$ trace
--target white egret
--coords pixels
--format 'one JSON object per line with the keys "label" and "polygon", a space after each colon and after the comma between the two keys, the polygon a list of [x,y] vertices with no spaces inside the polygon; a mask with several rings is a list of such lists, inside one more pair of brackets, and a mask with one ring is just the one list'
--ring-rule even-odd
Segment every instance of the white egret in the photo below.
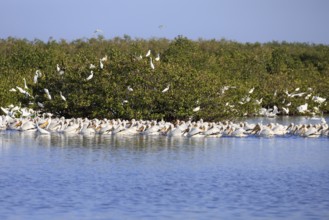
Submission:
{"label": "white egret", "polygon": [[148,57],[151,55],[151,50],[148,50],[148,51],[145,56]]}
{"label": "white egret", "polygon": [[99,62],[100,68],[101,69],[105,68],[104,67],[104,65],[101,58]]}
{"label": "white egret", "polygon": [[93,64],[90,64],[89,67],[89,69],[95,69],[97,67]]}
{"label": "white egret", "polygon": [[44,107],[43,103],[37,102],[37,103],[40,108],[44,108]]}
{"label": "white egret", "polygon": [[92,79],[93,77],[93,71],[91,71],[90,74],[86,79],[88,81]]}
{"label": "white egret", "polygon": [[282,107],[283,112],[288,115],[289,113],[289,108]]}
{"label": "white egret", "polygon": [[23,78],[24,84],[24,88],[27,89],[28,89],[26,82],[26,80],[27,79]]}
{"label": "white egret", "polygon": [[27,96],[30,96],[30,94],[25,90],[18,86],[15,87],[19,90],[19,92]]}
{"label": "white egret", "polygon": [[150,66],[154,71],[155,67],[152,61],[152,57],[150,57]]}
{"label": "white egret", "polygon": [[8,91],[12,92],[16,92],[18,91],[14,88],[12,88]]}
{"label": "white egret", "polygon": [[200,110],[200,106],[198,106],[194,108],[193,111],[194,112],[196,112]]}
{"label": "white egret", "polygon": [[57,73],[58,71],[59,73],[61,69],[58,63],[56,66]]}
{"label": "white egret", "polygon": [[63,101],[66,101],[66,99],[63,95],[61,91],[60,92],[60,96]]}
{"label": "white egret", "polygon": [[46,88],[44,88],[44,90],[46,94],[48,99],[51,100],[52,98],[50,94],[48,89]]}
{"label": "white egret", "polygon": [[313,96],[312,99],[314,102],[321,104],[326,101],[326,98],[324,98],[317,96]]}
{"label": "white egret", "polygon": [[300,113],[305,113],[307,111],[308,107],[308,103],[303,104],[305,105],[301,105],[297,107],[297,109],[299,112]]}
{"label": "white egret", "polygon": [[163,88],[162,93],[164,93],[168,91],[170,87],[170,85],[169,85],[164,89]]}
{"label": "white egret", "polygon": [[160,61],[160,54],[158,52],[156,59],[155,57],[155,61]]}
{"label": "white egret", "polygon": [[106,54],[102,59],[101,57],[101,61],[105,62],[109,59],[108,58]]}
{"label": "white egret", "polygon": [[249,90],[249,94],[252,94],[254,91],[255,87],[253,87],[253,88]]}
{"label": "white egret", "polygon": [[127,87],[128,91],[132,92],[133,90],[134,89],[130,86]]}

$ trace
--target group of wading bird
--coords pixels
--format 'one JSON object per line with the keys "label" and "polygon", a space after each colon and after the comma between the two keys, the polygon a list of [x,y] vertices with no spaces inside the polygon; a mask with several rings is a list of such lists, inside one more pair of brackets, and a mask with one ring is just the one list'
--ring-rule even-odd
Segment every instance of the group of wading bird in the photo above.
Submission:
{"label": "group of wading bird", "polygon": [[[162,121],[148,120],[126,120],[114,119],[110,120],[106,119],[101,120],[97,119],[79,118],[65,119],[64,117],[58,118],[53,118],[51,113],[41,115],[37,112],[31,109],[11,105],[6,108],[2,107],[0,108],[5,115],[0,116],[0,130],[13,130],[35,132],[48,135],[54,133],[92,135],[98,134],[105,135],[138,135],[136,134],[149,135],[182,136],[193,137],[201,136],[206,137],[218,137],[225,136],[244,137],[252,135],[257,136],[272,136],[295,135],[305,137],[310,137],[329,136],[329,130],[328,125],[322,117],[318,124],[297,124],[283,125],[275,123],[271,123],[266,125],[259,123],[253,124],[245,122],[235,123],[229,121],[221,122],[204,122],[201,120],[196,122],[190,121],[177,121],[174,123]],[[292,93],[285,91],[288,100],[297,97],[304,97],[306,103],[297,107],[298,113],[311,113],[318,114],[320,105],[326,105],[326,99],[321,97],[312,95],[312,88],[308,88],[307,92],[300,92],[300,88],[296,88]],[[290,101],[283,100],[280,109],[276,106],[270,109],[260,108],[258,114],[263,116],[274,117],[279,114],[289,114]],[[252,101],[250,97],[255,88],[251,88],[246,95],[237,104],[227,103],[225,104],[233,110],[235,105],[243,105]],[[19,92],[31,97],[24,77],[24,89],[18,86],[9,90],[12,92]],[[35,84],[38,82],[38,78],[42,76],[41,70],[36,70],[33,80]],[[150,59],[150,68],[155,69],[151,55],[151,49],[144,55]],[[97,66],[90,64],[90,75],[84,80],[88,81],[93,78],[93,70]],[[107,55],[99,60],[99,68],[103,70]],[[309,110],[307,100],[311,100],[319,106]],[[232,86],[224,86],[218,94],[224,94],[227,90],[236,88]],[[57,64],[56,70],[61,76],[66,72]],[[43,88],[46,96],[51,101],[52,96],[47,88]],[[201,110],[200,106],[193,107],[193,113]],[[66,97],[59,91],[60,98],[66,102]],[[253,101],[261,107],[262,99]],[[170,89],[169,85],[161,91],[164,93]],[[154,61],[160,61],[160,55],[158,54]],[[127,88],[131,93],[134,89],[129,85]],[[43,103],[37,102],[40,108],[44,107]],[[142,56],[136,56],[136,60],[142,60]],[[278,93],[275,91],[274,96]],[[20,115],[19,119],[16,115]]]}
{"label": "group of wading bird", "polygon": [[235,137],[258,136],[268,137],[279,136],[292,136],[294,135],[304,137],[329,137],[329,127],[324,118],[318,118],[318,123],[314,124],[296,124],[284,125],[276,123],[271,123],[267,124],[242,122],[234,123],[230,121],[220,122],[205,122],[201,120],[195,122],[191,121],[180,121],[170,122],[151,120],[139,120],[101,119],[75,118],[67,119],[63,117],[54,117],[49,113],[44,113],[40,116],[36,116],[36,112],[31,109],[10,106],[21,113],[21,118],[11,117],[9,108],[0,108],[8,114],[0,116],[0,130],[12,130],[24,132],[36,132],[43,135],[50,135],[54,133],[68,135],[85,135],[89,136],[94,135],[162,135],[170,137],[219,137],[224,136]]}

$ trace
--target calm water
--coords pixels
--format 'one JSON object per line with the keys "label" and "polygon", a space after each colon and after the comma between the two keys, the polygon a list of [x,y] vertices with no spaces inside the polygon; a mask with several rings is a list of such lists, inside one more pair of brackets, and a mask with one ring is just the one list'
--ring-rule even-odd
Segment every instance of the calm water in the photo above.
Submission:
{"label": "calm water", "polygon": [[137,136],[133,137],[101,136],[90,137],[53,135],[49,136],[7,131],[0,133],[0,219],[213,219],[329,219],[329,138],[302,138],[298,137],[264,138],[177,138]]}

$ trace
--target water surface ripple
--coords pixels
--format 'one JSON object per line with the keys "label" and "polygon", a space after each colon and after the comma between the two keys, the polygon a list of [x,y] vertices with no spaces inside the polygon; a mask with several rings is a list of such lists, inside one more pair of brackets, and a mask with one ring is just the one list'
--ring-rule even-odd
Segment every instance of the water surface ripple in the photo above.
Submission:
{"label": "water surface ripple", "polygon": [[251,137],[245,138],[179,138],[136,136],[126,137],[97,135],[92,137],[55,135],[46,136],[33,133],[4,131],[0,133],[0,219],[181,219],[329,219],[329,138],[302,138],[298,137],[258,138]]}

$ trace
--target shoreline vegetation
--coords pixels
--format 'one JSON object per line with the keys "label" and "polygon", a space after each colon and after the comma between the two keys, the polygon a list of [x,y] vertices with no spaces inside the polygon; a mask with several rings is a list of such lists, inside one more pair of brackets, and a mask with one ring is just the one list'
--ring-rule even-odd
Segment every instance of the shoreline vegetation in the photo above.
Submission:
{"label": "shoreline vegetation", "polygon": [[[76,118],[120,119],[129,120],[135,119],[172,121],[177,120],[203,120],[208,121],[231,120],[239,117],[260,115],[272,117],[279,115],[320,115],[329,113],[327,102],[329,91],[329,46],[320,44],[292,43],[283,42],[255,43],[241,43],[225,40],[201,40],[194,41],[180,35],[172,40],[162,38],[142,39],[133,39],[126,35],[107,40],[102,37],[87,39],[80,39],[69,42],[64,40],[56,41],[50,38],[47,43],[39,40],[31,41],[13,38],[0,39],[0,106],[5,107],[12,105],[32,109],[41,113],[51,112],[55,117]],[[20,117],[19,113],[14,117]]]}

